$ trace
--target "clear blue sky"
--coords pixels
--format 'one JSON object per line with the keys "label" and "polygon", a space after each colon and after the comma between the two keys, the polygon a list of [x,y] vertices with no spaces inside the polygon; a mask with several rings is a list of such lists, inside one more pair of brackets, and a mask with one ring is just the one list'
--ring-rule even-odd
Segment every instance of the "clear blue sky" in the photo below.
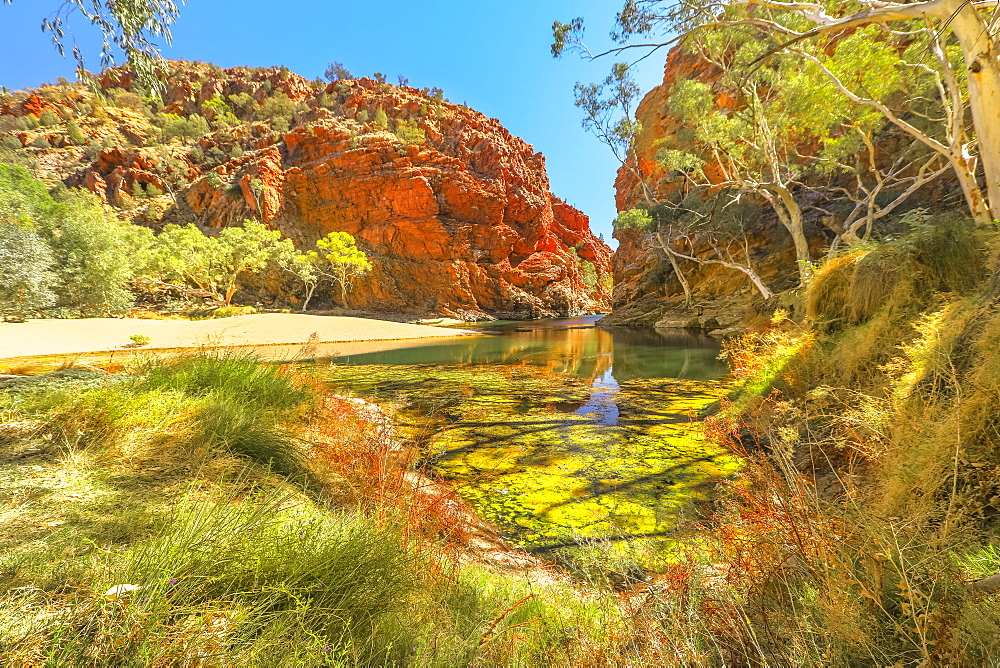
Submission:
{"label": "clear blue sky", "polygon": [[[441,87],[452,102],[463,103],[503,122],[511,132],[529,142],[546,156],[553,192],[589,215],[593,229],[611,241],[611,221],[615,215],[613,184],[617,163],[608,148],[580,129],[580,113],[573,105],[573,83],[603,79],[612,61],[583,62],[571,54],[555,61],[549,54],[551,22],[583,15],[588,25],[588,41],[599,47],[607,44],[607,31],[621,0],[509,0],[505,2],[466,0],[387,0],[376,3],[335,0],[287,0],[276,2],[257,0],[190,0],[174,29],[174,45],[162,50],[167,57],[211,62],[224,67],[284,65],[307,78],[321,76],[328,62],[340,61],[357,76],[383,71],[392,83],[400,73],[416,87]],[[14,89],[39,85],[62,76],[72,80],[76,66],[72,58],[60,58],[39,26],[42,18],[57,8],[61,0],[13,0],[13,5],[0,4],[0,85]],[[71,24],[87,56],[89,69],[98,68],[99,45],[93,30],[79,17]],[[654,56],[643,63],[636,77],[644,91],[660,82],[664,57]]]}

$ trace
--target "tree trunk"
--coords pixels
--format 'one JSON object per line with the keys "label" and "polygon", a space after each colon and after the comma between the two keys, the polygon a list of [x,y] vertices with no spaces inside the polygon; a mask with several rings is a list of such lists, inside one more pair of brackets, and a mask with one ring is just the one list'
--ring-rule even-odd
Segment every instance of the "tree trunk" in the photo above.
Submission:
{"label": "tree trunk", "polygon": [[[690,307],[693,301],[692,292],[685,276],[680,268],[679,264],[676,260],[675,255],[666,249],[664,251],[673,269],[674,273],[682,287],[685,295],[685,306]],[[655,236],[661,246],[665,248],[667,244],[664,240],[659,232],[655,232]]]}
{"label": "tree trunk", "polygon": [[302,308],[303,312],[307,311],[309,303],[313,295],[317,285],[315,282],[311,284],[307,284],[307,292]]}
{"label": "tree trunk", "polygon": [[811,258],[808,241],[804,232],[803,221],[801,209],[789,190],[784,185],[768,185],[769,190],[764,190],[762,193],[771,205],[782,224],[790,234],[792,238],[796,256],[796,262],[801,283],[807,280],[811,274]]}
{"label": "tree trunk", "polygon": [[342,280],[338,282],[340,290],[341,300],[343,307],[348,310],[349,306],[347,298],[347,293],[345,281]]}
{"label": "tree trunk", "polygon": [[979,9],[965,0],[952,0],[945,8],[950,25],[961,46],[967,69],[969,97],[969,105],[978,141],[979,155],[985,175],[988,203],[976,203],[981,211],[972,210],[978,221],[986,209],[990,220],[1000,220],[1000,62],[994,38]]}

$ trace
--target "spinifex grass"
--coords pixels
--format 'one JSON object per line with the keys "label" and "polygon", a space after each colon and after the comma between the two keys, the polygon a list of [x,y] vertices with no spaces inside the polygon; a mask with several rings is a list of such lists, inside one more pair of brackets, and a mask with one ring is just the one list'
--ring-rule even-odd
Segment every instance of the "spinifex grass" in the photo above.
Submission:
{"label": "spinifex grass", "polygon": [[385,618],[403,609],[407,591],[414,586],[414,556],[406,552],[397,536],[383,526],[377,530],[360,518],[316,513],[305,507],[288,506],[287,499],[273,496],[258,503],[181,501],[163,531],[124,550],[100,550],[67,566],[60,594],[37,591],[4,601],[7,622],[2,629],[5,656],[38,657],[57,665],[146,665],[150,663],[215,661],[225,666],[245,661],[265,665],[286,665],[285,661],[319,663],[328,655],[358,663],[388,661],[394,638],[381,637]]}

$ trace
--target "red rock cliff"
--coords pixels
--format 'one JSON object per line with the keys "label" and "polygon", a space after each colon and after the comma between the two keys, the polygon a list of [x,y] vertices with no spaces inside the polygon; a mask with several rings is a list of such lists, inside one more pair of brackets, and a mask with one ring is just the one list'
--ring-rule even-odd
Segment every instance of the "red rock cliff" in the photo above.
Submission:
{"label": "red rock cliff", "polygon": [[[291,131],[271,137],[252,125],[243,127],[252,150],[213,169],[231,188],[220,187],[203,178],[195,181],[184,195],[184,205],[201,225],[218,228],[254,216],[300,242],[309,243],[333,230],[351,233],[373,262],[374,271],[356,282],[348,306],[357,309],[391,311],[426,311],[468,317],[530,317],[579,314],[606,308],[610,297],[601,278],[610,273],[611,250],[590,233],[587,217],[550,194],[544,157],[525,142],[511,135],[499,122],[463,106],[450,104],[413,88],[384,84],[368,79],[335,82],[318,89],[302,78],[271,72],[260,76],[238,67],[212,79],[210,86],[190,87],[191,77],[174,85],[167,97],[168,108],[186,113],[218,94],[225,98],[243,92],[261,99],[263,87],[285,93],[290,100],[306,106]],[[214,133],[201,139],[202,149],[230,148]],[[237,185],[240,197],[230,195]]]}
{"label": "red rock cliff", "polygon": [[[449,104],[439,93],[365,79],[313,83],[282,68],[219,68],[205,63],[167,62],[163,105],[151,104],[133,91],[130,71],[118,67],[101,76],[108,102],[94,101],[82,86],[47,87],[38,95],[10,97],[1,113],[37,115],[53,99],[62,117],[75,118],[77,139],[71,139],[68,127],[45,128],[49,148],[31,149],[67,184],[87,187],[121,210],[123,216],[156,228],[168,223],[195,223],[206,230],[237,224],[248,217],[261,220],[305,247],[332,231],[348,231],[371,259],[374,270],[355,282],[347,307],[371,311],[432,312],[467,317],[530,317],[579,314],[607,310],[610,299],[611,250],[590,232],[587,217],[550,193],[544,157],[493,119],[461,105]],[[23,146],[35,141],[42,128],[14,133]],[[287,287],[274,284],[265,289],[296,303]],[[335,291],[317,297],[335,302]]]}
{"label": "red rock cliff", "polygon": [[[694,304],[686,305],[683,290],[663,252],[655,248],[646,234],[633,230],[621,230],[614,233],[620,244],[614,256],[614,282],[613,313],[608,324],[723,327],[734,325],[760,305],[760,296],[742,273],[716,265],[698,265],[685,261],[682,267],[693,294]],[[674,47],[669,53],[665,65],[663,82],[645,95],[635,113],[642,129],[636,139],[636,158],[620,168],[616,180],[616,202],[619,212],[633,208],[643,201],[640,176],[660,199],[666,199],[678,186],[654,159],[664,140],[671,142],[684,130],[683,123],[669,111],[668,97],[676,81],[689,78],[713,84],[717,108],[732,107],[734,98],[718,82],[720,73],[716,68],[699,57]],[[749,255],[762,279],[775,291],[793,287],[796,270],[794,251],[789,237],[768,212],[746,226]],[[712,166],[710,162],[705,169],[711,179]]]}

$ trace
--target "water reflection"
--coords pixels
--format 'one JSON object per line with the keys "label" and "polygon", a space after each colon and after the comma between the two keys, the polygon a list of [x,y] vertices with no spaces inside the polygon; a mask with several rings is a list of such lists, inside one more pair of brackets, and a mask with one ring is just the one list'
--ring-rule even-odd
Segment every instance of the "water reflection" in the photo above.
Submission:
{"label": "water reflection", "polygon": [[471,364],[530,365],[555,373],[568,373],[595,381],[595,388],[641,378],[679,378],[695,380],[712,380],[724,375],[727,369],[718,359],[719,343],[711,338],[681,331],[667,332],[619,328],[607,330],[594,327],[600,315],[567,319],[505,322],[501,321],[464,327],[481,329],[486,336],[440,340],[395,350],[337,357],[338,363],[407,365],[422,364]]}
{"label": "water reflection", "polygon": [[460,485],[462,495],[502,532],[535,551],[548,552],[575,544],[578,537],[658,537],[668,531],[685,506],[708,497],[712,481],[729,474],[736,465],[726,453],[703,439],[694,413],[721,396],[726,369],[718,358],[719,342],[692,333],[595,328],[596,317],[544,321],[496,322],[475,326],[487,336],[443,339],[389,351],[339,356],[326,372],[329,382],[377,399],[390,398],[400,407],[401,427],[422,447],[436,472]]}

